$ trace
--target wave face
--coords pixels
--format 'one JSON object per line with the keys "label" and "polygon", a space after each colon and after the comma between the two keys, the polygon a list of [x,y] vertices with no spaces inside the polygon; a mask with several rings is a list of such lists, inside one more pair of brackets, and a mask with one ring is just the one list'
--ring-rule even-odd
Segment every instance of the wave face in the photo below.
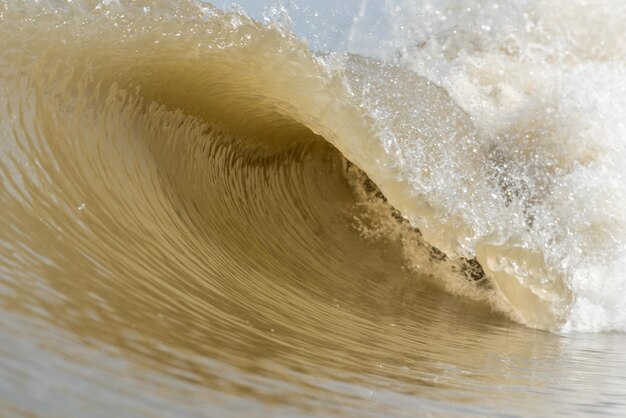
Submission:
{"label": "wave face", "polygon": [[[46,308],[71,310],[83,298],[121,289],[150,298],[166,293],[190,296],[188,310],[211,298],[213,304],[232,303],[219,297],[242,276],[253,277],[273,288],[281,284],[269,277],[336,276],[345,271],[365,277],[390,269],[482,302],[528,326],[551,330],[578,331],[626,330],[626,314],[621,297],[626,286],[625,156],[626,54],[623,29],[626,7],[622,2],[601,1],[591,10],[581,2],[462,2],[387,2],[384,14],[364,2],[351,34],[351,54],[315,54],[276,22],[266,27],[238,13],[225,13],[207,4],[87,2],[79,4],[3,2],[0,12],[0,97],[2,249],[0,267],[8,293],[21,294],[44,278],[48,286]],[[367,43],[370,12],[385,18],[376,48]],[[363,260],[371,249],[395,254],[384,262]],[[130,310],[120,292],[118,313]],[[362,236],[374,246],[364,250]],[[109,315],[105,308],[93,315]]]}

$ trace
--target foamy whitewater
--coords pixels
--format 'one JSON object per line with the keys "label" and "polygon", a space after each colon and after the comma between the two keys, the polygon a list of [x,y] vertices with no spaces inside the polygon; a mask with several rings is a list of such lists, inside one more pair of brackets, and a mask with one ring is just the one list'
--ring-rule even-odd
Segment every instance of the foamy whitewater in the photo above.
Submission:
{"label": "foamy whitewater", "polygon": [[[492,297],[508,304],[511,316],[531,326],[570,331],[626,330],[626,311],[623,300],[626,283],[625,196],[626,32],[626,3],[619,1],[554,1],[468,2],[448,1],[385,2],[375,14],[386,16],[386,36],[378,41],[368,39],[374,54],[393,66],[363,72],[346,84],[375,124],[384,153],[384,158],[335,144],[369,174],[403,216],[420,229],[426,241],[453,257],[476,257],[496,291]],[[361,20],[367,22],[368,3],[363,2]],[[368,44],[356,44],[355,51],[368,50]],[[357,19],[353,35],[364,29]]]}
{"label": "foamy whitewater", "polygon": [[[139,111],[194,114],[210,125],[217,123],[242,137],[262,128],[265,138],[250,145],[261,155],[283,148],[289,132],[308,131],[334,145],[358,170],[346,169],[357,194],[368,176],[387,199],[361,193],[362,203],[378,216],[376,234],[401,237],[406,265],[455,293],[490,302],[493,308],[530,327],[566,331],[626,331],[626,210],[626,126],[623,119],[626,111],[626,4],[622,1],[465,1],[387,1],[378,3],[363,1],[351,27],[348,43],[336,51],[312,51],[290,32],[288,11],[279,7],[270,10],[265,25],[253,22],[242,10],[225,13],[206,3],[123,5],[117,2],[47,3],[4,2],[1,9],[1,130],[3,138],[5,198],[20,199],[19,165],[28,158],[24,143],[32,142],[44,155],[51,141],[67,140],[88,125],[101,126],[110,113]],[[468,280],[467,268],[474,269],[477,280]],[[179,122],[192,131],[198,122]]]}

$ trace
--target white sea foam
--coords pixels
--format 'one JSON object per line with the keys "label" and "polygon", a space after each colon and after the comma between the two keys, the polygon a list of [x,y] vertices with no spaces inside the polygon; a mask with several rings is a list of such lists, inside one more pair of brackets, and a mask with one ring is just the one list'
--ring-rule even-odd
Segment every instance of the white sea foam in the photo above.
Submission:
{"label": "white sea foam", "polygon": [[[362,76],[351,86],[383,133],[397,181],[408,185],[400,191],[380,183],[383,191],[430,243],[452,256],[476,257],[500,292],[527,325],[553,329],[593,331],[626,329],[626,308],[623,302],[626,284],[626,163],[626,37],[623,23],[626,19],[626,3],[619,1],[551,1],[389,1],[379,8],[364,2],[350,39],[353,51],[385,61],[376,75],[364,82]],[[381,40],[372,45],[368,12],[385,16],[376,31]]]}

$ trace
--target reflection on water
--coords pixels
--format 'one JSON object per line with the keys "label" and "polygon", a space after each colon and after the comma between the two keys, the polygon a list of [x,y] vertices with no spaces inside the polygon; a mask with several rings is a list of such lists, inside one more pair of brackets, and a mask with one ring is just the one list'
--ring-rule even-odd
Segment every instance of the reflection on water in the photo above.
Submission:
{"label": "reflection on water", "polygon": [[[528,329],[493,313],[489,306],[446,295],[427,279],[405,269],[401,241],[363,239],[354,224],[362,208],[346,178],[344,160],[331,145],[286,113],[276,111],[285,105],[249,93],[247,85],[210,83],[205,73],[190,76],[181,85],[210,92],[226,87],[225,97],[182,97],[177,89],[167,90],[172,80],[185,74],[170,71],[166,59],[153,58],[141,92],[99,85],[89,78],[100,73],[83,68],[85,75],[58,67],[48,74],[43,64],[60,60],[56,55],[40,59],[32,72],[14,71],[20,60],[33,59],[26,54],[4,55],[0,121],[3,152],[0,162],[0,404],[7,415],[80,416],[181,416],[295,415],[394,416],[476,414],[567,415],[586,412],[619,413],[626,410],[624,336],[619,334],[562,336]],[[87,55],[93,62],[104,61],[107,56]],[[222,69],[204,68],[219,75]]]}

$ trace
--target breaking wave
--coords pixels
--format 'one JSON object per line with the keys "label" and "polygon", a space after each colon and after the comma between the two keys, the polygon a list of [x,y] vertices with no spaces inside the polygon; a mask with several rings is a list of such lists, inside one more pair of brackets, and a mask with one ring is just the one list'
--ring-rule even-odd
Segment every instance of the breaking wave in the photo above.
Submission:
{"label": "breaking wave", "polygon": [[[241,276],[333,276],[334,257],[344,253],[355,272],[370,269],[357,250],[363,238],[395,252],[393,261],[421,279],[459,295],[485,302],[517,321],[541,329],[573,331],[626,330],[626,314],[621,297],[626,286],[625,138],[626,74],[623,29],[624,4],[606,1],[590,10],[580,2],[478,2],[470,9],[448,0],[436,13],[425,3],[405,3],[399,16],[389,6],[387,36],[374,49],[367,44],[367,3],[353,29],[350,53],[315,53],[276,21],[265,26],[239,13],[224,12],[207,4],[187,2],[80,3],[4,3],[0,8],[0,100],[2,245],[0,267],[7,288],[22,288],[36,278],[46,279],[60,303],[75,292],[98,295],[115,286],[145,293],[210,291],[218,304],[222,287]],[[167,280],[190,276],[198,279],[173,287]],[[339,228],[344,234],[331,237],[326,231]]]}

